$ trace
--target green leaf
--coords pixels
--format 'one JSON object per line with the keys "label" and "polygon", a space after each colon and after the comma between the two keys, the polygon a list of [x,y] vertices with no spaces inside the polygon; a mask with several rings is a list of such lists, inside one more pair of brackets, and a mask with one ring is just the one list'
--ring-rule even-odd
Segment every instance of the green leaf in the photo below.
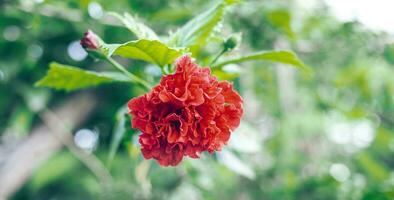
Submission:
{"label": "green leaf", "polygon": [[225,72],[221,70],[212,70],[212,74],[216,76],[220,80],[233,80],[239,77],[241,75],[238,73]]}
{"label": "green leaf", "polygon": [[256,60],[263,60],[276,62],[293,65],[307,71],[311,70],[307,67],[305,65],[295,54],[289,51],[261,51],[263,52],[259,52],[244,56],[243,56],[233,59],[226,60],[222,62],[215,65],[213,66],[216,67],[221,67],[228,64],[240,63],[241,62]]}
{"label": "green leaf", "polygon": [[95,86],[101,84],[108,83],[116,81],[122,81],[120,82],[131,81],[127,77],[122,74],[115,72],[105,72],[101,73],[83,70],[79,68],[71,66],[60,64],[55,62],[50,64],[50,68],[48,71],[46,76],[35,84],[35,86],[42,87],[47,87],[56,89],[70,91],[90,87]]}
{"label": "green leaf", "polygon": [[160,42],[161,41],[153,40],[142,39],[140,40],[132,41],[122,44],[108,44],[105,46],[108,50],[108,56],[116,55],[128,58],[146,61],[157,65],[162,66],[173,63],[175,59],[181,55],[183,50],[179,49],[171,48]]}
{"label": "green leaf", "polygon": [[47,186],[59,179],[66,176],[72,172],[75,167],[78,167],[79,164],[77,160],[70,153],[66,152],[61,152],[63,153],[57,153],[56,155],[41,166],[40,166],[34,174],[31,179],[31,184],[33,191],[37,191],[42,188]]}
{"label": "green leaf", "polygon": [[114,129],[114,131],[110,146],[110,149],[108,157],[108,166],[110,166],[115,155],[119,147],[121,141],[126,131],[125,125],[126,121],[127,108],[126,106],[122,106],[117,112],[116,117],[116,126]]}
{"label": "green leaf", "polygon": [[278,28],[283,30],[287,35],[289,38],[293,39],[295,38],[295,34],[292,29],[291,26],[291,18],[290,13],[286,10],[276,10],[268,13],[267,17],[268,19],[271,23],[272,24]]}
{"label": "green leaf", "polygon": [[384,165],[370,155],[369,153],[365,152],[364,152],[357,157],[357,160],[360,166],[371,176],[378,181],[382,181],[388,178],[389,176],[389,172]]}
{"label": "green leaf", "polygon": [[170,46],[185,47],[190,47],[197,44],[200,46],[203,46],[217,25],[221,22],[226,6],[236,3],[238,1],[230,0],[222,0],[214,3],[214,5],[210,6],[208,10],[200,14],[191,20],[182,27],[174,34],[170,37],[169,44]]}
{"label": "green leaf", "polygon": [[186,8],[182,6],[173,6],[175,7],[161,8],[161,9],[154,13],[152,13],[152,15],[150,18],[150,20],[154,21],[169,22],[177,22],[190,17],[193,15],[192,10],[192,8]]}
{"label": "green leaf", "polygon": [[128,13],[124,13],[123,16],[117,13],[112,12],[108,13],[108,14],[115,17],[120,20],[127,29],[128,29],[138,37],[136,38],[143,39],[158,40],[159,38],[155,32],[150,28],[144,24],[140,22],[135,18],[129,14]]}

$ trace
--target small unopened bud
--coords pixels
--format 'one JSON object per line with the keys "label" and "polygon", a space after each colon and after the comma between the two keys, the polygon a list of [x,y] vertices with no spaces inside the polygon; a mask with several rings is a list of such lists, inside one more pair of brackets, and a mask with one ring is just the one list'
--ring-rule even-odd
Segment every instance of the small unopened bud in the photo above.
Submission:
{"label": "small unopened bud", "polygon": [[233,37],[231,37],[225,41],[224,46],[226,49],[231,50],[236,47],[237,43],[236,39]]}
{"label": "small unopened bud", "polygon": [[82,47],[90,49],[98,49],[100,45],[99,43],[99,39],[97,35],[93,32],[90,30],[88,30],[88,31],[84,33],[84,37],[81,39],[80,43]]}
{"label": "small unopened bud", "polygon": [[240,42],[241,38],[241,34],[239,33],[232,35],[224,41],[223,45],[226,52],[229,51],[233,50]]}

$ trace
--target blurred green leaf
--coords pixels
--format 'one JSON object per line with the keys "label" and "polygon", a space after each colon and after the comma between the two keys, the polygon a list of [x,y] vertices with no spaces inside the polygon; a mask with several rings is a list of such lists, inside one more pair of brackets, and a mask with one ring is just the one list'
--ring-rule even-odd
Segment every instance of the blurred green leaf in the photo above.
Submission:
{"label": "blurred green leaf", "polygon": [[228,64],[237,63],[254,60],[264,60],[288,64],[292,65],[307,71],[309,72],[310,70],[293,52],[287,51],[261,51],[263,52],[252,53],[254,54],[247,55],[232,59],[226,60],[217,64],[216,64],[212,67],[221,67]]}
{"label": "blurred green leaf", "polygon": [[169,42],[169,46],[186,47],[190,47],[196,45],[203,46],[206,42],[207,39],[211,34],[215,27],[219,24],[223,17],[226,6],[236,3],[238,1],[225,0],[215,1],[214,5],[209,7],[209,9],[192,19],[182,27],[174,34],[170,37]]}
{"label": "blurred green leaf", "polygon": [[35,173],[32,178],[32,182],[31,182],[33,190],[39,190],[39,189],[48,185],[52,182],[61,177],[66,176],[67,176],[72,169],[78,165],[78,162],[71,154],[63,152],[58,154],[38,169]]}
{"label": "blurred green leaf", "polygon": [[393,65],[394,65],[394,44],[388,44],[390,45],[386,45],[384,49],[384,56],[387,62]]}
{"label": "blurred green leaf", "polygon": [[179,49],[171,48],[160,42],[161,41],[153,40],[142,39],[140,40],[132,41],[122,44],[108,44],[104,47],[108,49],[108,54],[109,56],[113,55],[117,55],[122,57],[134,59],[141,60],[155,64],[159,66],[163,66],[168,64],[172,64],[176,58],[180,56],[183,50]]}
{"label": "blurred green leaf", "polygon": [[361,154],[357,157],[357,159],[360,165],[367,173],[371,175],[371,177],[377,180],[383,180],[389,177],[389,172],[383,165],[373,158],[371,157],[369,153],[366,152]]}
{"label": "blurred green leaf", "polygon": [[137,38],[142,39],[159,40],[159,38],[155,32],[150,28],[144,24],[140,22],[135,18],[129,14],[128,13],[124,13],[123,16],[117,13],[111,12],[109,13],[112,17],[113,16],[120,20],[123,24],[123,25],[137,36]]}
{"label": "blurred green leaf", "polygon": [[193,14],[191,10],[183,7],[178,7],[172,8],[172,7],[170,8],[164,8],[154,13],[153,14],[150,20],[155,21],[169,21],[171,22],[181,20],[190,16]]}
{"label": "blurred green leaf", "polygon": [[241,75],[238,73],[231,73],[225,72],[221,70],[213,70],[212,73],[213,74],[221,80],[233,80],[239,77]]}
{"label": "blurred green leaf", "polygon": [[374,141],[373,141],[372,145],[376,152],[385,153],[390,151],[390,147],[392,142],[393,142],[392,138],[394,137],[394,131],[392,130],[387,129],[383,127],[379,127],[376,132],[376,136]]}
{"label": "blurred green leaf", "polygon": [[379,185],[381,184],[379,184],[371,187],[367,188],[364,194],[364,195],[361,200],[392,200],[394,196],[392,191],[391,193],[390,190],[383,192],[380,190],[379,189]]}
{"label": "blurred green leaf", "polygon": [[285,32],[289,38],[293,39],[295,38],[295,34],[292,29],[291,26],[291,17],[289,11],[285,10],[276,10],[268,13],[267,17],[268,19],[272,24]]}
{"label": "blurred green leaf", "polygon": [[22,138],[28,135],[30,129],[32,125],[33,119],[33,113],[24,105],[16,108],[15,109],[11,115],[8,122],[7,131],[9,134],[16,138]]}
{"label": "blurred green leaf", "polygon": [[60,90],[70,91],[90,87],[95,86],[101,84],[117,81],[123,82],[130,81],[127,77],[120,73],[114,72],[102,72],[102,73],[90,71],[83,70],[79,68],[71,66],[61,64],[52,62],[46,76],[42,79],[36,82],[35,86],[42,87],[47,87]]}

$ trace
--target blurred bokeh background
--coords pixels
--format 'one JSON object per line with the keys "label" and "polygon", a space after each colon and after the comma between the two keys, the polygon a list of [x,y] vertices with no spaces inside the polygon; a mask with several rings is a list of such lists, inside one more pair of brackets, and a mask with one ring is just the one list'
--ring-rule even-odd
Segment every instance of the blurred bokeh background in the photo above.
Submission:
{"label": "blurred bokeh background", "polygon": [[[219,78],[232,80],[245,101],[245,113],[241,125],[232,135],[229,145],[215,155],[203,154],[201,159],[186,159],[177,167],[164,168],[142,158],[137,141],[138,133],[129,127],[129,119],[119,115],[119,109],[131,98],[144,92],[138,86],[127,84],[112,84],[74,92],[66,92],[34,87],[34,83],[45,75],[49,63],[54,61],[87,69],[101,69],[107,66],[87,56],[78,41],[87,29],[91,29],[107,41],[112,43],[129,41],[135,38],[127,29],[114,24],[104,16],[106,11],[127,12],[136,15],[160,34],[164,35],[182,25],[207,7],[210,1],[166,0],[120,0],[114,1],[94,0],[2,0],[0,5],[0,194],[9,199],[236,199],[244,200],[261,199],[316,199],[321,200],[348,199],[394,199],[394,30],[390,16],[391,1],[378,0],[373,5],[356,1],[282,0],[246,0],[228,10],[221,26],[223,34],[242,31],[242,44],[234,53],[248,52],[265,49],[291,49],[313,70],[310,75],[288,66],[259,61],[232,65],[217,73]],[[142,62],[121,60],[130,70],[151,80],[160,79],[160,72]],[[74,124],[73,129],[65,133],[53,133],[66,121],[62,118],[72,118],[67,123]],[[60,114],[58,119],[52,119],[49,109]],[[69,135],[62,139],[60,134]]]}

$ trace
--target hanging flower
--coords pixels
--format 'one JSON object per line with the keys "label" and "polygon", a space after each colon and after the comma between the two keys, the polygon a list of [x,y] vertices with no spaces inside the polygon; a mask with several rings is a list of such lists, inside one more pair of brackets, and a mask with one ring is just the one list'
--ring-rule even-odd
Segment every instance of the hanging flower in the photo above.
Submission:
{"label": "hanging flower", "polygon": [[142,133],[139,137],[139,142],[143,156],[147,159],[155,158],[161,166],[174,166],[181,162],[183,156],[188,156],[192,158],[198,158],[201,152],[206,151],[210,153],[221,150],[222,146],[227,143],[233,130],[239,126],[240,120],[243,113],[242,103],[242,99],[238,93],[234,90],[232,84],[226,81],[218,81],[216,77],[212,76],[209,68],[201,68],[194,63],[189,56],[184,56],[176,62],[176,71],[174,74],[163,76],[159,85],[155,86],[150,92],[142,96],[131,99],[128,103],[129,112],[132,117],[132,127],[140,130]]}

